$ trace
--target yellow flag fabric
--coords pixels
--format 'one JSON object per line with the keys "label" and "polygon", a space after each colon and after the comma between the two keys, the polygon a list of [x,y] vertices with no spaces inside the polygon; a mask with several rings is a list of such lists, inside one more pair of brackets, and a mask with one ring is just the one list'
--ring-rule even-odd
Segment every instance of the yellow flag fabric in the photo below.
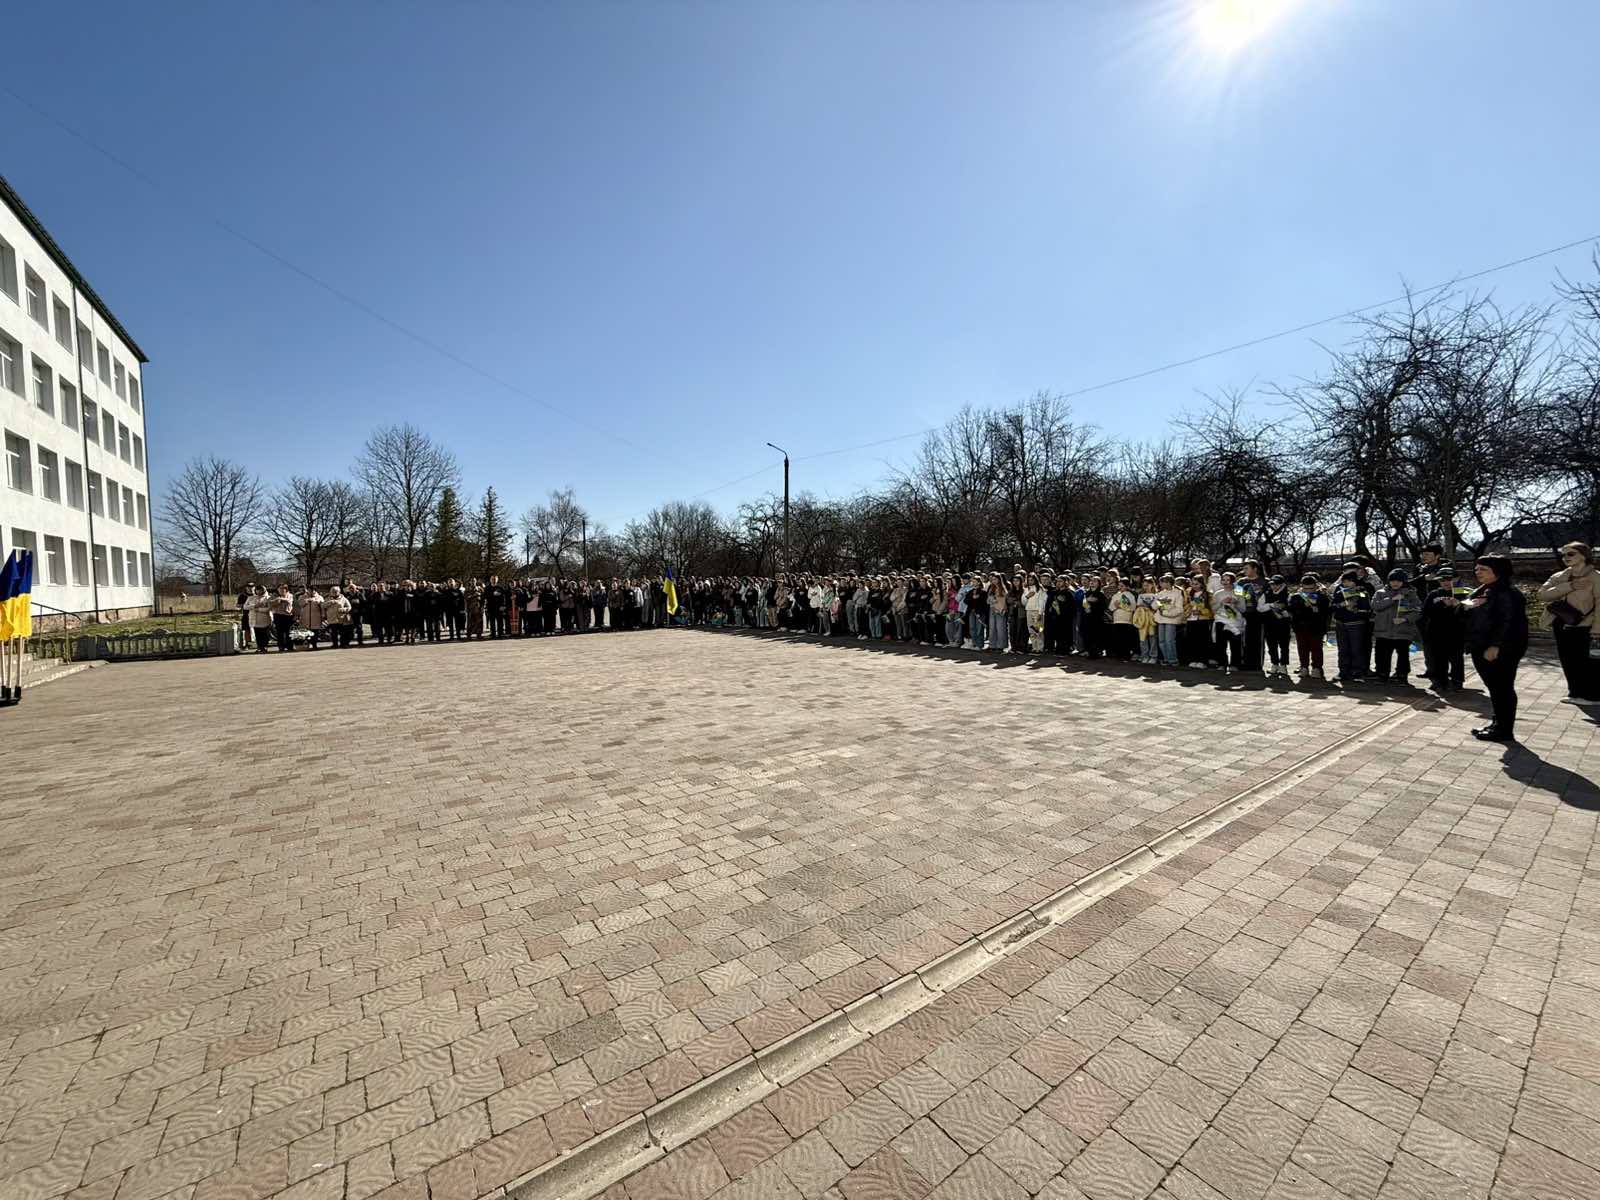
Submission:
{"label": "yellow flag fabric", "polygon": [[675,583],[670,570],[663,581],[663,588],[666,599],[666,605],[669,615],[676,615],[679,606]]}

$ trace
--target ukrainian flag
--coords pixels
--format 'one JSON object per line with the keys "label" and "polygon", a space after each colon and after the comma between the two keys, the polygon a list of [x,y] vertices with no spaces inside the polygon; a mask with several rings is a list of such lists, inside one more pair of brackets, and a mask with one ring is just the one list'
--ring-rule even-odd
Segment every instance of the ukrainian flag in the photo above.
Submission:
{"label": "ukrainian flag", "polygon": [[679,607],[673,570],[669,567],[666,571],[666,575],[663,581],[663,588],[666,599],[666,605],[669,615],[676,615]]}
{"label": "ukrainian flag", "polygon": [[17,550],[12,552],[0,574],[0,641],[31,637],[31,591],[33,576],[33,553],[24,549],[19,558]]}

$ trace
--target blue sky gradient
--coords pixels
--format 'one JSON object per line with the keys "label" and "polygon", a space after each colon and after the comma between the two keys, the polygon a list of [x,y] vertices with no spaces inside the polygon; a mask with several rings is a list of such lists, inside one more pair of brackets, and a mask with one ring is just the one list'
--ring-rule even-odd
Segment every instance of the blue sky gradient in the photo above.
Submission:
{"label": "blue sky gradient", "polygon": [[[782,483],[772,440],[795,454],[795,488],[846,496],[913,452],[915,439],[819,456],[938,424],[963,404],[1006,404],[1039,389],[1068,391],[1360,305],[1600,231],[1592,52],[1600,40],[1600,5],[1552,0],[1289,0],[1262,38],[1226,56],[1197,39],[1189,0],[1023,4],[362,4],[27,6],[9,15],[15,39],[0,84],[0,166],[151,356],[146,387],[155,497],[187,458],[212,451],[247,463],[264,477],[342,474],[375,424],[416,422],[456,451],[471,496],[492,482],[515,512],[565,484],[608,526],[771,464],[769,472],[708,495],[721,508]],[[1205,393],[1316,372],[1333,326],[1081,398],[1079,415],[1122,437],[1156,436]],[[1556,269],[1585,270],[1583,247],[1484,280],[1506,304],[1548,300]],[[304,271],[447,352],[443,355],[305,278]]]}

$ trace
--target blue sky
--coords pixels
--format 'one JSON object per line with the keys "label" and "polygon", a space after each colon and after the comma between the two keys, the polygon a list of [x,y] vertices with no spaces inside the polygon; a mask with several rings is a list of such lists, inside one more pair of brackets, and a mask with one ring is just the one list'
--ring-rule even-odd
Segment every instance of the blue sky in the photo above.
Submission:
{"label": "blue sky", "polygon": [[[915,449],[915,439],[816,457],[937,424],[961,406],[1016,402],[1037,389],[1070,390],[1330,314],[1600,231],[1592,53],[1600,38],[1600,6],[1576,0],[1284,0],[1269,29],[1230,55],[1198,38],[1190,0],[1042,4],[818,3],[346,3],[30,5],[11,13],[4,87],[135,165],[148,182],[0,92],[0,166],[150,354],[146,385],[155,491],[190,457],[211,451],[246,462],[270,482],[291,473],[341,475],[374,425],[409,419],[455,450],[471,495],[493,483],[515,511],[569,482],[596,518],[614,527],[662,500],[687,497],[770,464],[770,472],[706,496],[723,509],[782,480],[769,440],[790,448],[796,488],[845,496]],[[1204,393],[1315,372],[1331,327],[1081,398],[1079,415],[1120,436],[1155,436]],[[1582,248],[1485,280],[1504,302],[1546,301],[1556,268],[1584,269]],[[226,224],[455,357],[420,344],[252,248]],[[460,359],[552,406],[498,387]]]}

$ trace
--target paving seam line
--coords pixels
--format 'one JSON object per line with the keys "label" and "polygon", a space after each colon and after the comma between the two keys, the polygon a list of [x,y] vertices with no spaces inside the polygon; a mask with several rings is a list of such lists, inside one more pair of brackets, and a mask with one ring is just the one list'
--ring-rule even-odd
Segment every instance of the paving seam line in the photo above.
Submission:
{"label": "paving seam line", "polygon": [[901,1021],[1094,904],[1153,870],[1156,866],[1222,830],[1420,712],[1441,708],[1432,697],[1406,704],[1229,797],[1116,860],[1088,874],[922,966],[677,1093],[504,1186],[502,1194],[513,1200],[588,1200],[793,1081]]}

